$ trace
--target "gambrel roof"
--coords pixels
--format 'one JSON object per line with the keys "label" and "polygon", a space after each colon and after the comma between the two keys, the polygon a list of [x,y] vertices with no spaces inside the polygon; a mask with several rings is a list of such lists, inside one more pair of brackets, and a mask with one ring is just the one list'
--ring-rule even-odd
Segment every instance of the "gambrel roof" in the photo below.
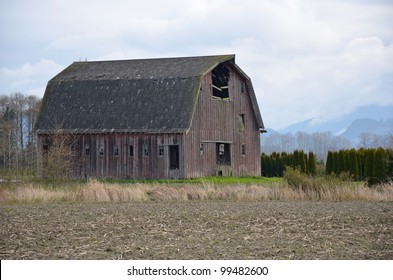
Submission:
{"label": "gambrel roof", "polygon": [[235,64],[235,55],[222,55],[218,56],[187,57],[109,61],[75,62],[68,67],[48,82],[39,116],[36,125],[37,133],[44,133],[49,132],[59,125],[63,130],[78,133],[126,132],[145,133],[173,133],[184,132],[190,127],[192,118],[199,92],[202,77],[218,65],[225,62],[230,63],[245,77],[250,95],[258,125],[262,128],[263,124],[250,79]]}

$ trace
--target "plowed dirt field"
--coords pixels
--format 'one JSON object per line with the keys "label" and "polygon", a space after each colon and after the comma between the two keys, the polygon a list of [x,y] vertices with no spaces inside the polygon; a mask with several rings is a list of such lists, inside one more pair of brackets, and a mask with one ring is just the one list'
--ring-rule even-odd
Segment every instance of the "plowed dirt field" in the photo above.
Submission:
{"label": "plowed dirt field", "polygon": [[6,205],[0,206],[0,259],[389,259],[393,259],[393,203],[388,202],[225,202],[210,201],[206,202],[127,203]]}

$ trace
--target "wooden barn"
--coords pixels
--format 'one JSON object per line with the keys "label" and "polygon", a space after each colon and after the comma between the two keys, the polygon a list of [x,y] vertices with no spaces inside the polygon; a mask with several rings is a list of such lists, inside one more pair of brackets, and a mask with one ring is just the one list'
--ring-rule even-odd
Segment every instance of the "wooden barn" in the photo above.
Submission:
{"label": "wooden barn", "polygon": [[260,131],[264,126],[250,78],[236,65],[234,55],[106,61],[74,62],[48,82],[36,127],[39,163],[38,174],[44,177],[46,170],[42,166],[43,156],[51,147],[51,135],[60,129],[55,125],[61,123],[61,132],[74,137],[73,149],[77,153],[72,177],[81,178],[89,177],[106,178],[190,178],[208,176],[233,176],[260,175]]}

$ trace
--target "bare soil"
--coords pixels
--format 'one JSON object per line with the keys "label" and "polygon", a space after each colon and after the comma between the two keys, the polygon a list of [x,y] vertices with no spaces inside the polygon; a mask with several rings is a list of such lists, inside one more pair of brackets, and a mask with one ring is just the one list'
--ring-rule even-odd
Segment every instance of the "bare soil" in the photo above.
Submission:
{"label": "bare soil", "polygon": [[0,207],[0,259],[389,259],[393,259],[393,202],[224,202],[210,201],[206,202],[125,203],[4,205]]}

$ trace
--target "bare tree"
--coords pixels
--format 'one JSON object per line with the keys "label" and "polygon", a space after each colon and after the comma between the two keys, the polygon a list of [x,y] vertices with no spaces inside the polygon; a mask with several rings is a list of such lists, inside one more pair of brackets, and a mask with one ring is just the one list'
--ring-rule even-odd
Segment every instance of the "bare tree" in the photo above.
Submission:
{"label": "bare tree", "polygon": [[0,95],[0,169],[5,170],[7,173],[17,175],[22,171],[33,174],[36,166],[36,147],[34,131],[34,125],[38,114],[41,101],[38,97],[32,96],[26,96],[20,93],[16,93],[9,95]]}
{"label": "bare tree", "polygon": [[43,154],[42,167],[44,176],[49,178],[55,181],[64,179],[69,177],[73,171],[76,154],[72,146],[75,142],[73,135],[63,133],[59,130],[50,135],[48,140],[48,144],[43,146]]}

